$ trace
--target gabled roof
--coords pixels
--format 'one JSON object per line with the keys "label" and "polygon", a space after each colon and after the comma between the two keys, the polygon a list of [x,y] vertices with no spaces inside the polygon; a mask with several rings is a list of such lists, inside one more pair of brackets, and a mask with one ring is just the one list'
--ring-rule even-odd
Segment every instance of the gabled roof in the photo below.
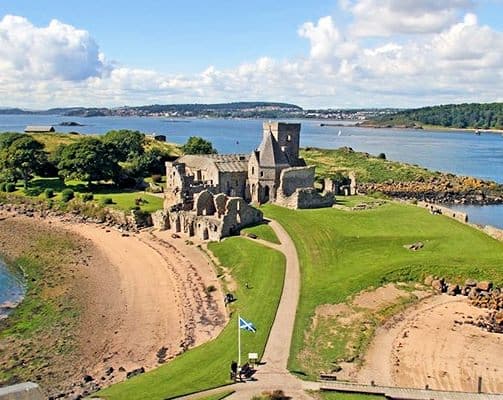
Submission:
{"label": "gabled roof", "polygon": [[25,128],[25,132],[55,132],[55,128],[52,126],[28,126]]}
{"label": "gabled roof", "polygon": [[248,168],[249,155],[241,154],[213,154],[209,155],[185,155],[178,158],[176,162],[186,164],[187,168],[198,170],[206,170],[213,167],[222,172],[246,172]]}
{"label": "gabled roof", "polygon": [[264,133],[264,137],[262,142],[259,147],[259,162],[260,166],[273,167],[279,165],[289,165],[287,158],[281,149],[278,143],[271,132],[267,133]]}

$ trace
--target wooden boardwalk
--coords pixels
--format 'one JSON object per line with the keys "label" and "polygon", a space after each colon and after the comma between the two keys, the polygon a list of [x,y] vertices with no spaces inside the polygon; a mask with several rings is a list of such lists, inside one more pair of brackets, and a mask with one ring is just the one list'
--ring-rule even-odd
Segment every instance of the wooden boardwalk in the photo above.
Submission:
{"label": "wooden boardwalk", "polygon": [[359,384],[346,382],[328,381],[320,381],[320,390],[325,391],[334,391],[350,393],[376,394],[385,396],[390,399],[399,400],[503,400],[503,394],[473,393],[475,392],[461,392],[434,390],[377,386]]}

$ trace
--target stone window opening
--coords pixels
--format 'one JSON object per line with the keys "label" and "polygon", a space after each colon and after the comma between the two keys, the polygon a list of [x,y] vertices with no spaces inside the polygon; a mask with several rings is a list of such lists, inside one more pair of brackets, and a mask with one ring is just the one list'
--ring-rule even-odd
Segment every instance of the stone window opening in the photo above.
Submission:
{"label": "stone window opening", "polygon": [[255,173],[255,169],[253,166],[252,169],[251,174],[254,175]]}
{"label": "stone window opening", "polygon": [[264,172],[262,170],[260,173],[261,178],[262,177],[264,176]]}

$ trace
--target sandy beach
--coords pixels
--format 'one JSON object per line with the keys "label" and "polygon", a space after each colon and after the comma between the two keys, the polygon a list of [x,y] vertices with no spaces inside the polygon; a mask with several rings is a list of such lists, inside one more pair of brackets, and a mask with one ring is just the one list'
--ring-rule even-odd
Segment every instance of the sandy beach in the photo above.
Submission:
{"label": "sandy beach", "polygon": [[482,388],[484,392],[495,393],[503,393],[503,338],[501,334],[487,332],[478,327],[464,322],[489,312],[471,305],[466,297],[459,296],[437,295],[426,299],[394,317],[378,330],[366,355],[363,367],[358,374],[358,380],[363,383],[368,383],[372,380],[379,385],[424,388],[427,384],[431,389],[471,391],[477,391],[478,377],[482,377]]}
{"label": "sandy beach", "polygon": [[[146,231],[139,233],[123,233],[108,227],[92,224],[78,223],[57,219],[30,218],[3,212],[1,216],[4,227],[15,222],[17,229],[45,229],[67,232],[68,236],[82,244],[79,256],[72,260],[76,274],[71,287],[81,309],[78,333],[74,331],[79,345],[74,355],[78,356],[78,365],[70,365],[74,370],[73,379],[81,379],[83,374],[90,375],[102,387],[124,379],[127,372],[137,368],[151,369],[171,359],[185,350],[217,336],[227,319],[221,287],[211,264],[206,255],[193,245],[186,245],[182,239],[173,239],[166,234]],[[217,290],[211,291],[206,289],[211,285]],[[70,364],[76,360],[68,356]]]}

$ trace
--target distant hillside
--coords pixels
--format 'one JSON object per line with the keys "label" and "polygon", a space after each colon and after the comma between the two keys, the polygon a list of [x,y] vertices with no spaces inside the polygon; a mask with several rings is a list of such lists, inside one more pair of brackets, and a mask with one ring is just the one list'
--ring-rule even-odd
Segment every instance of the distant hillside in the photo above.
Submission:
{"label": "distant hillside", "polygon": [[288,116],[295,116],[302,113],[303,109],[296,105],[287,103],[265,102],[235,102],[233,103],[205,104],[169,104],[163,105],[159,104],[139,106],[127,106],[115,108],[78,107],[56,108],[45,110],[35,111],[16,108],[10,108],[0,109],[0,114],[25,114],[58,115],[85,117],[108,116],[157,116],[180,117],[245,117],[277,118]]}
{"label": "distant hillside", "polygon": [[402,111],[387,115],[370,118],[366,121],[360,124],[361,126],[418,128],[432,126],[452,128],[493,129],[503,129],[503,103],[487,103],[485,104],[473,103],[471,104],[458,104],[442,105]]}

